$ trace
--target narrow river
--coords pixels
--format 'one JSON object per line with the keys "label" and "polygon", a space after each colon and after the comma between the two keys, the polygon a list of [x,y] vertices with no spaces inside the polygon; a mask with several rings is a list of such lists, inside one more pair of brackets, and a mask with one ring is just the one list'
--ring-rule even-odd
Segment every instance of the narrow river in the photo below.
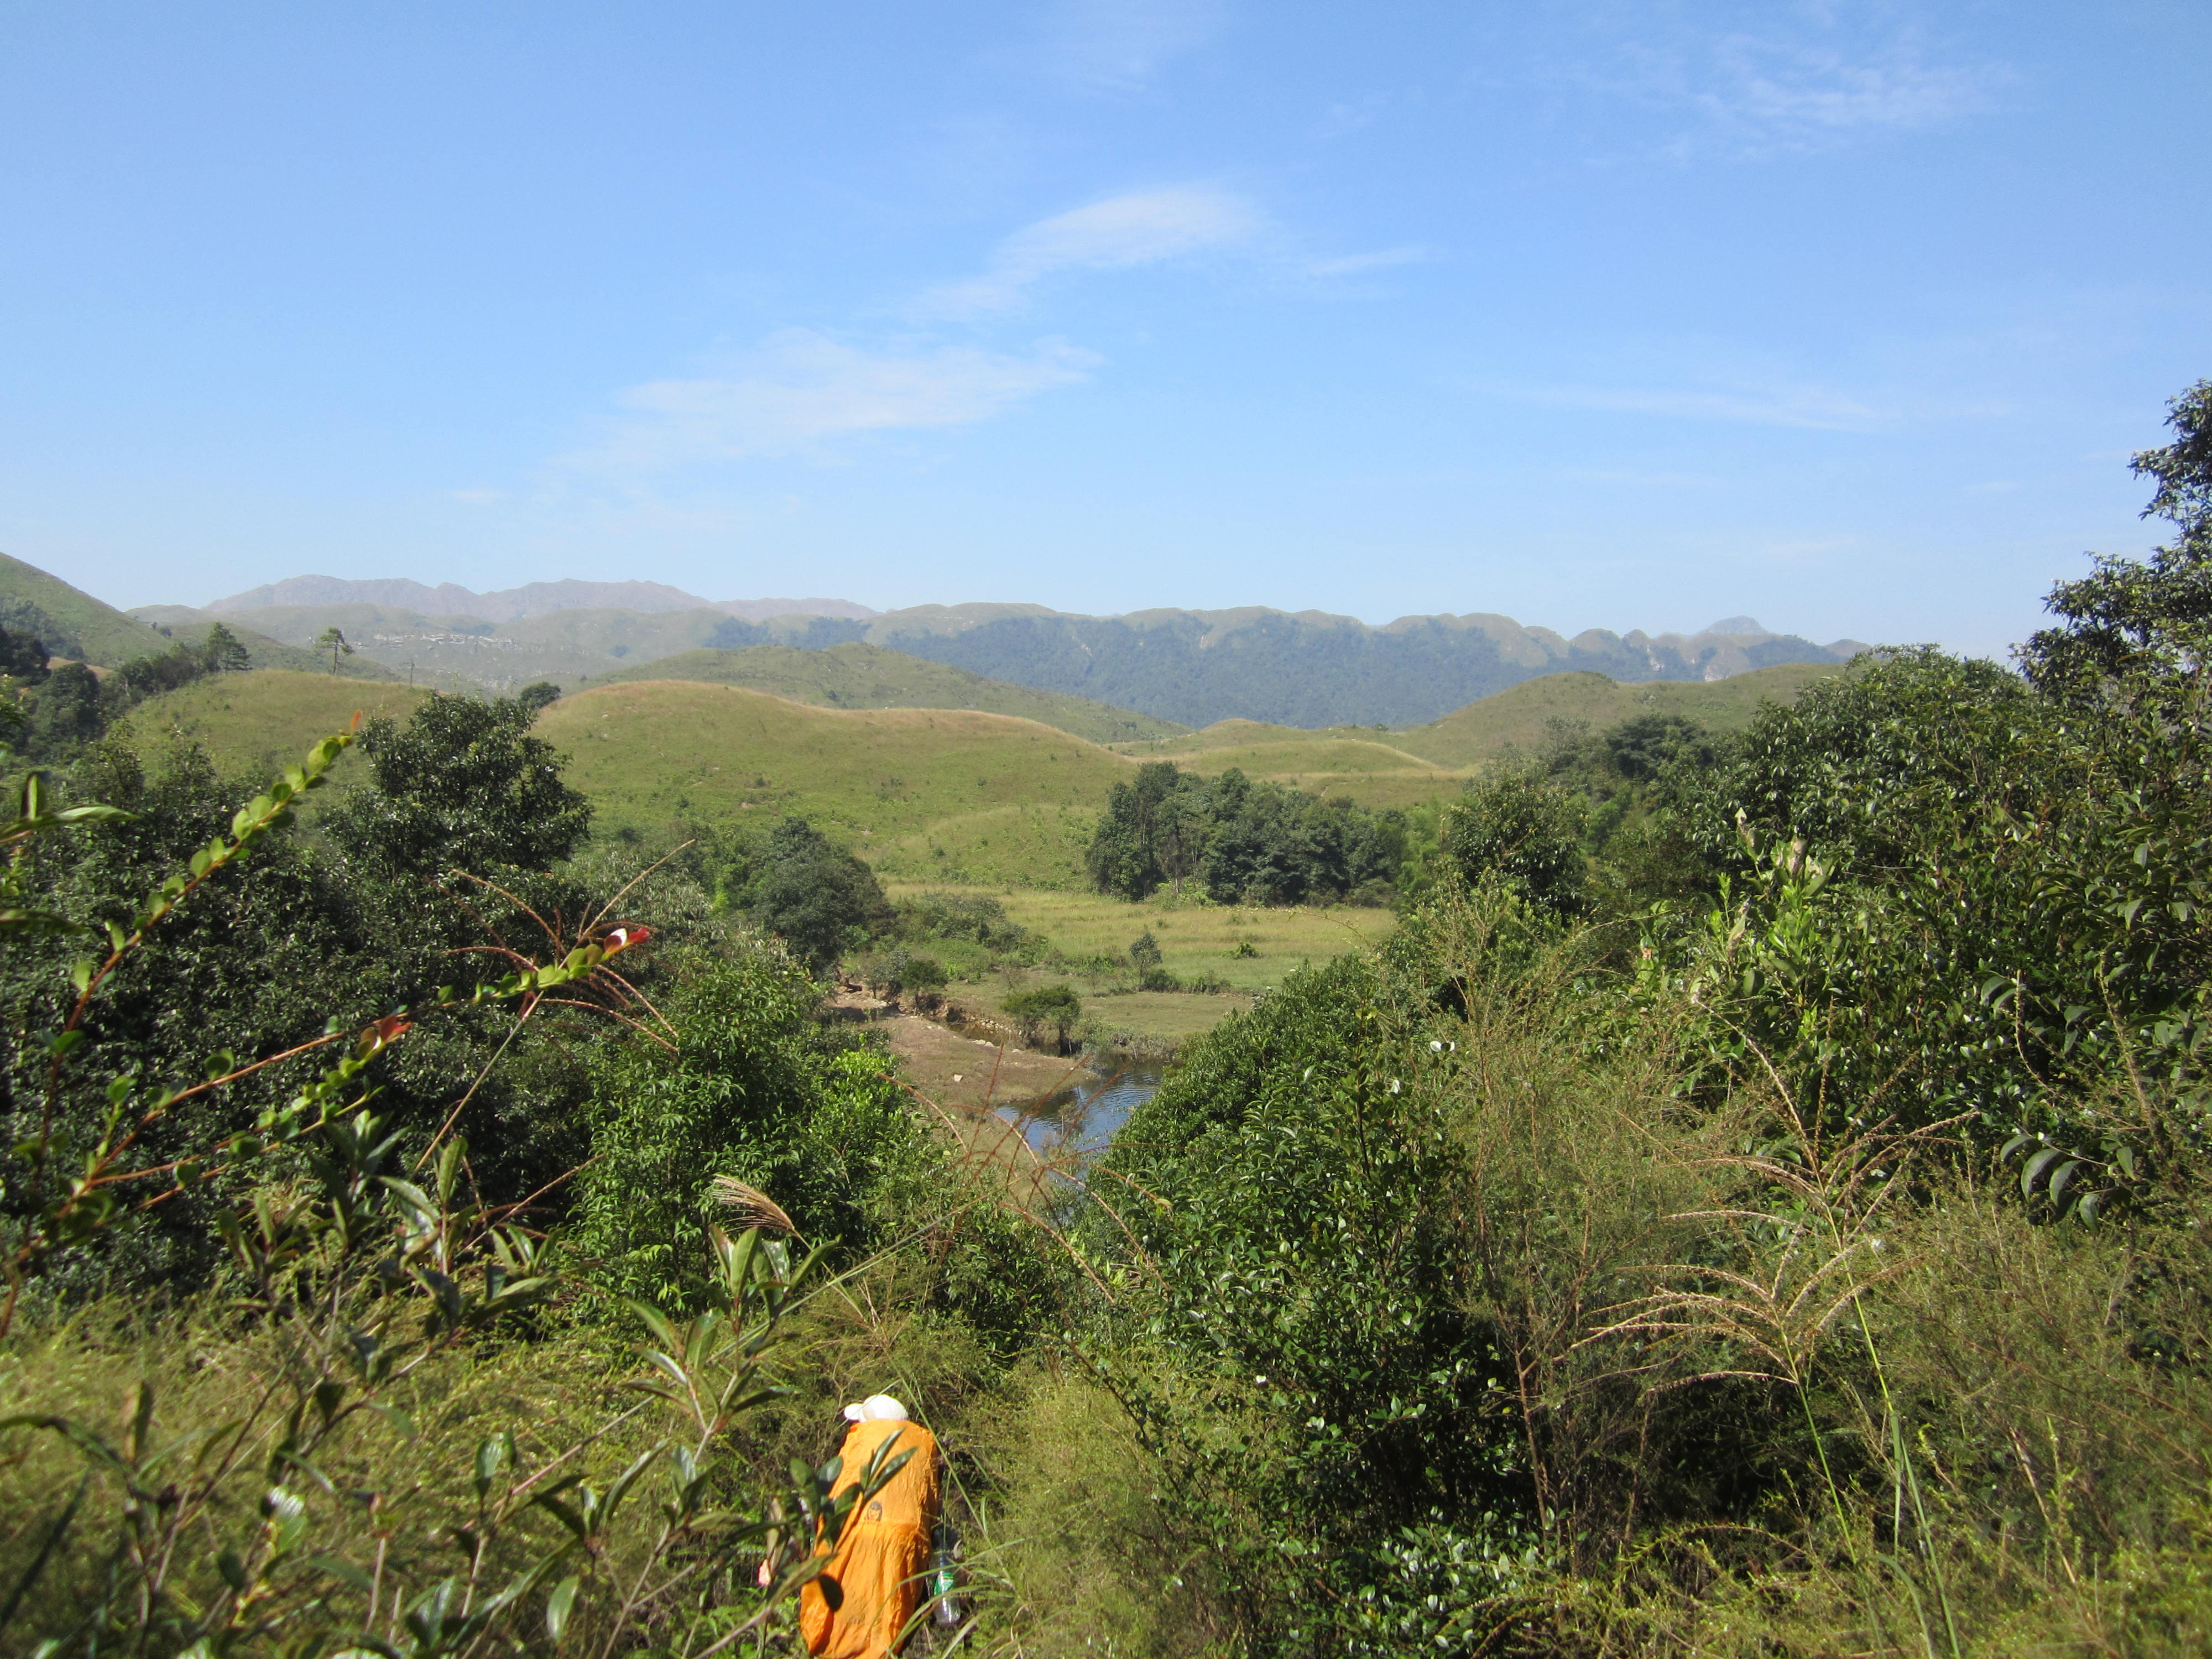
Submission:
{"label": "narrow river", "polygon": [[1164,1073],[1157,1063],[1132,1064],[1086,1081],[1028,1108],[999,1107],[998,1115],[1008,1123],[1019,1125],[1030,1146],[1042,1157],[1049,1158],[1091,1154],[1103,1149],[1136,1108],[1158,1091]]}

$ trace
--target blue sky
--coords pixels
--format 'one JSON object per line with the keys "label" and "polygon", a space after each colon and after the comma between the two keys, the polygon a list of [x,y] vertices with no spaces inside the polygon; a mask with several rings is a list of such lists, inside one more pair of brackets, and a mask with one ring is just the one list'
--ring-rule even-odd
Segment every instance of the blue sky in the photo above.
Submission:
{"label": "blue sky", "polygon": [[1739,611],[1791,631],[1999,651],[2036,623],[2040,593],[2092,549],[2139,551],[2154,538],[2126,455],[2160,439],[2164,400],[2212,368],[2212,228],[2199,157],[2212,88],[2212,10],[2197,0],[2005,4],[1433,3],[1140,0],[812,4],[123,5],[83,1],[0,11],[0,547],[118,603],[198,602],[285,574],[405,575],[486,588],[557,576],[656,578],[719,598],[833,593],[878,605],[1018,599],[1083,611],[1261,604],[1363,616],[1492,610],[1559,629],[1691,629]]}

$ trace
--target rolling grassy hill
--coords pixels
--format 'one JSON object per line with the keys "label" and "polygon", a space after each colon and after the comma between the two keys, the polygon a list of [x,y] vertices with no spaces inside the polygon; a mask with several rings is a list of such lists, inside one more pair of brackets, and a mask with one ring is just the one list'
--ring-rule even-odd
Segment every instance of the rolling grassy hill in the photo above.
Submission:
{"label": "rolling grassy hill", "polygon": [[1790,664],[1764,668],[1708,684],[1668,683],[1620,684],[1596,673],[1579,672],[1545,676],[1471,703],[1434,722],[1390,733],[1394,744],[1440,764],[1463,768],[1492,757],[1509,745],[1529,747],[1541,739],[1549,720],[1582,720],[1600,730],[1647,713],[1685,714],[1716,732],[1735,731],[1748,723],[1762,702],[1790,702],[1813,681],[1846,671],[1842,665]]}
{"label": "rolling grassy hill", "polygon": [[567,777],[593,799],[602,830],[661,830],[678,822],[738,822],[745,816],[805,815],[876,861],[880,844],[902,872],[923,859],[917,878],[957,864],[951,849],[939,860],[930,837],[940,826],[960,825],[958,866],[977,879],[1057,884],[1071,879],[1066,848],[1088,839],[1090,820],[1114,782],[1132,774],[1134,763],[1091,743],[1035,721],[985,712],[918,709],[836,710],[811,707],[742,688],[667,680],[597,686],[556,702],[541,715],[538,731],[570,757]]}
{"label": "rolling grassy hill", "polygon": [[[1239,721],[1113,750],[1037,719],[970,708],[833,708],[744,686],[693,680],[623,679],[564,697],[541,715],[538,730],[569,757],[568,777],[593,799],[602,834],[805,815],[857,849],[889,879],[1078,888],[1083,853],[1110,787],[1155,756],[1210,775],[1237,765],[1249,775],[1388,808],[1449,798],[1507,744],[1538,741],[1547,718],[1583,719],[1600,727],[1641,712],[1680,710],[1722,730],[1744,723],[1764,696],[1787,698],[1826,668],[1791,665],[1710,684],[1620,685],[1595,675],[1554,675],[1475,704],[1431,726],[1390,734],[1355,727],[1312,732]],[[317,736],[343,726],[356,710],[401,715],[425,692],[311,673],[259,671],[205,680],[140,706],[122,728],[143,749],[175,736],[200,743],[225,767],[260,774],[290,762]],[[819,693],[868,686],[870,672],[912,673],[918,686],[938,670],[852,647],[855,666],[812,687]],[[832,653],[789,652],[806,667]]]}
{"label": "rolling grassy hill", "polygon": [[[143,754],[173,740],[198,744],[226,772],[272,775],[283,767],[295,763],[313,741],[346,727],[356,712],[404,718],[428,693],[397,683],[349,680],[327,673],[268,669],[210,677],[147,701],[118,721],[116,733]],[[351,768],[342,763],[341,780]]]}
{"label": "rolling grassy hill", "polygon": [[[0,625],[38,635],[54,655],[78,659],[107,669],[136,659],[167,653],[176,642],[198,643],[215,619],[182,607],[149,607],[163,614],[137,617],[116,610],[40,568],[0,554]],[[256,667],[313,669],[318,659],[252,629],[231,622],[231,631],[246,647]],[[358,679],[390,679],[392,672],[369,659],[358,657],[343,662],[340,677]],[[172,625],[171,611],[185,622],[165,634],[160,627]]]}
{"label": "rolling grassy hill", "polygon": [[600,677],[592,683],[600,686],[647,679],[694,681],[760,690],[787,700],[831,708],[968,709],[1021,717],[1103,744],[1172,737],[1186,728],[1086,699],[1030,690],[898,652],[858,642],[817,650],[772,645],[687,652]]}
{"label": "rolling grassy hill", "polygon": [[167,631],[161,646],[165,650],[173,641],[193,645],[204,638],[210,625],[220,622],[246,647],[252,668],[314,673],[343,681],[404,682],[405,674],[357,650],[351,656],[341,654],[333,677],[329,654],[285,642],[249,627],[238,621],[183,606],[141,606],[130,613],[134,619]]}
{"label": "rolling grassy hill", "polygon": [[1223,722],[1206,731],[1226,739],[1178,755],[1169,753],[1157,757],[1175,759],[1187,770],[1212,776],[1235,767],[1252,777],[1330,797],[1346,795],[1371,808],[1403,807],[1451,797],[1463,789],[1470,773],[1438,764],[1395,745],[1368,728],[1340,728],[1329,732],[1309,732],[1246,722]]}

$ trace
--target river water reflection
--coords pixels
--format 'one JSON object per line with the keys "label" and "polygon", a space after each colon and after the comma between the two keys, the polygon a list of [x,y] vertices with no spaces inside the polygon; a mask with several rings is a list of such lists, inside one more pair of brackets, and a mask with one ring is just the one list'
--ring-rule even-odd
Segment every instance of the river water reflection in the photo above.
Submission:
{"label": "river water reflection", "polygon": [[997,1114],[1008,1123],[1020,1126],[1030,1147],[1044,1158],[1090,1155],[1103,1149],[1136,1108],[1158,1091],[1164,1073],[1157,1065],[1131,1064],[1108,1071],[1029,1107],[1000,1106]]}

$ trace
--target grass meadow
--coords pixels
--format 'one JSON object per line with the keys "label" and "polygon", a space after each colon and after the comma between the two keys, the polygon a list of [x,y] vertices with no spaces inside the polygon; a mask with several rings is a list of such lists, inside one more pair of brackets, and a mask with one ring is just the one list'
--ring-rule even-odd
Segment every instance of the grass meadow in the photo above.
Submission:
{"label": "grass meadow", "polygon": [[1028,719],[1101,744],[1178,734],[1184,727],[1088,699],[1015,685],[897,651],[854,641],[818,650],[774,645],[686,652],[599,677],[593,684],[605,685],[648,680],[690,681],[743,687],[803,703],[836,708],[933,708],[966,709]]}
{"label": "grass meadow", "polygon": [[[1297,968],[1382,942],[1397,926],[1391,911],[1346,906],[1264,908],[1216,905],[1194,893],[1134,902],[1082,891],[1051,891],[1007,885],[969,885],[894,881],[884,884],[894,901],[932,890],[981,894],[999,900],[1010,919],[1042,938],[1067,966],[1015,969],[958,982],[951,988],[957,1000],[995,1010],[1009,994],[1054,983],[1069,983],[1085,1000],[1085,1035],[1109,1046],[1170,1048],[1202,1032],[1237,1009],[1249,1008],[1254,994],[1274,988]],[[1129,948],[1146,932],[1152,933],[1166,971],[1186,981],[1206,977],[1226,982],[1225,992],[1136,992],[1126,967],[1106,968],[1099,958],[1125,959]]]}
{"label": "grass meadow", "polygon": [[[155,753],[173,741],[198,744],[224,772],[272,777],[324,735],[346,729],[356,714],[404,719],[429,693],[398,683],[349,679],[322,673],[271,669],[210,677],[150,700],[130,712],[118,726],[117,735],[143,753]],[[348,769],[343,765],[335,777],[342,782]]]}

